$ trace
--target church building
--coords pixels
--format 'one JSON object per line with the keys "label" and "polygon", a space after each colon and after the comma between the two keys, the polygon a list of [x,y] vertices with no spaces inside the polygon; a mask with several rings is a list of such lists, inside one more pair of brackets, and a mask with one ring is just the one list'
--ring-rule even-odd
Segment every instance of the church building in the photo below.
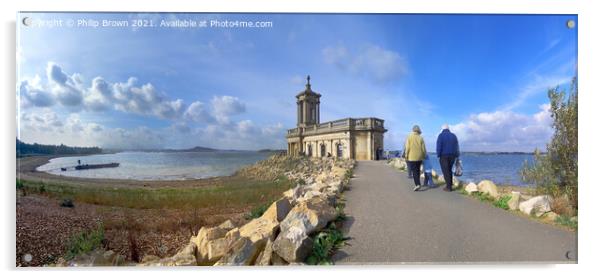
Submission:
{"label": "church building", "polygon": [[382,157],[383,146],[383,135],[387,131],[384,127],[384,120],[372,117],[364,118],[347,118],[320,123],[320,100],[321,94],[312,91],[309,76],[308,76],[305,90],[296,95],[297,103],[297,127],[287,131],[288,155],[303,155],[313,157],[324,157],[331,156],[339,158],[349,158],[359,160],[376,160]]}

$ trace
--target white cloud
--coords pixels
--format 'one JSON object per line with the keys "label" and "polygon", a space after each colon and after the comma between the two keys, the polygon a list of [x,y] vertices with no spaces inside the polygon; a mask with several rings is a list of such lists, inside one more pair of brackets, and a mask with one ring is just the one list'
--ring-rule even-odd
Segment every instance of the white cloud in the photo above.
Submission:
{"label": "white cloud", "polygon": [[334,65],[342,70],[355,75],[364,76],[376,82],[388,82],[397,80],[403,76],[408,72],[408,66],[406,60],[400,56],[400,54],[394,51],[385,49],[379,46],[369,44],[355,51],[349,51],[346,47],[341,45],[332,47],[327,47],[321,50],[326,63]]}
{"label": "white cloud", "polygon": [[92,84],[90,88],[89,88],[84,101],[86,107],[93,111],[103,111],[107,110],[111,108],[112,101],[114,100],[113,94],[109,83],[105,81],[102,77],[97,77],[92,80]]}
{"label": "white cloud", "polygon": [[67,75],[62,71],[61,67],[60,67],[53,62],[50,62],[47,64],[46,73],[49,80],[50,81],[60,85],[65,85],[67,81]]}
{"label": "white cloud", "polygon": [[[214,95],[208,102],[194,101],[188,106],[182,99],[172,99],[160,91],[151,83],[139,84],[137,79],[132,77],[123,82],[110,82],[99,76],[86,83],[84,77],[76,73],[68,75],[59,65],[50,62],[46,70],[46,81],[37,77],[22,80],[19,87],[20,105],[23,110],[19,118],[19,138],[27,142],[36,142],[50,144],[64,144],[80,146],[100,146],[104,148],[135,149],[158,148],[186,148],[194,146],[206,146],[218,148],[235,149],[282,148],[284,144],[284,129],[281,123],[273,125],[257,125],[251,120],[233,120],[235,116],[242,114],[247,110],[245,103],[237,97],[226,95]],[[117,127],[106,127],[87,118],[87,112],[103,112],[113,110],[167,120],[171,123],[165,126],[149,128],[144,125],[127,129],[119,127],[122,123],[117,123]],[[115,123],[108,116],[108,123]],[[90,115],[98,120],[98,114]]]}
{"label": "white cloud", "polygon": [[53,95],[38,85],[36,85],[34,81],[25,80],[20,83],[19,90],[19,94],[21,98],[22,102],[20,103],[24,106],[28,106],[31,105],[39,107],[49,107],[55,105],[55,100]]}
{"label": "white cloud", "polygon": [[218,122],[224,124],[229,123],[231,116],[245,112],[246,108],[245,104],[240,101],[237,97],[227,96],[214,96],[211,102],[213,107],[214,115]]}
{"label": "white cloud", "polygon": [[76,87],[81,84],[80,75],[74,74],[71,78],[65,74],[60,66],[52,62],[48,62],[46,70],[47,78],[50,84],[48,86],[58,102],[65,106],[74,107],[79,106],[83,100],[83,94],[81,90]]}
{"label": "white cloud", "polygon": [[207,109],[203,103],[199,101],[195,101],[188,107],[184,114],[184,118],[188,120],[197,122],[202,123],[210,123],[214,122],[214,118]]}
{"label": "white cloud", "polygon": [[485,112],[471,115],[467,120],[451,126],[451,130],[458,136],[462,150],[473,151],[532,151],[536,148],[543,149],[553,133],[552,120],[549,111],[550,105],[540,105],[540,111],[532,115],[521,114],[510,111],[505,111]]}

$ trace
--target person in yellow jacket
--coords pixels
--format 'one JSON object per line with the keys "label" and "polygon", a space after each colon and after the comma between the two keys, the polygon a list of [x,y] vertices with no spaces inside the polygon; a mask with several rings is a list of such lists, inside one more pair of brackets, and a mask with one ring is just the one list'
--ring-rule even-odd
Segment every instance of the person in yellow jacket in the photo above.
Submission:
{"label": "person in yellow jacket", "polygon": [[415,184],[414,191],[420,190],[420,170],[422,162],[425,158],[426,154],[426,147],[423,139],[421,135],[421,130],[418,125],[414,125],[411,134],[407,138],[405,144],[405,156],[408,167],[408,171],[412,173],[412,175]]}

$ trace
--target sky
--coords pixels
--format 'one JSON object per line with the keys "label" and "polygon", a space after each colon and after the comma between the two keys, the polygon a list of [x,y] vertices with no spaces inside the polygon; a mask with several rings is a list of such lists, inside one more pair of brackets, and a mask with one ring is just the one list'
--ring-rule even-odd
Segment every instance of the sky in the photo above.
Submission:
{"label": "sky", "polygon": [[[536,148],[543,149],[553,133],[547,91],[551,88],[567,89],[577,72],[577,26],[568,29],[566,21],[578,19],[576,15],[443,15],[260,14],[20,13],[17,26],[17,134],[20,141],[127,149],[209,147],[227,149],[286,148],[285,131],[296,126],[295,95],[304,89],[305,77],[311,75],[312,89],[321,94],[321,122],[350,117],[377,117],[385,120],[385,150],[399,150],[413,125],[421,126],[428,151],[433,151],[442,125],[447,123],[458,137],[462,151],[532,151]],[[169,27],[160,25],[177,20],[200,22],[259,22],[263,27]],[[103,21],[127,21],[127,26],[101,26]],[[153,26],[132,26],[137,22]]]}

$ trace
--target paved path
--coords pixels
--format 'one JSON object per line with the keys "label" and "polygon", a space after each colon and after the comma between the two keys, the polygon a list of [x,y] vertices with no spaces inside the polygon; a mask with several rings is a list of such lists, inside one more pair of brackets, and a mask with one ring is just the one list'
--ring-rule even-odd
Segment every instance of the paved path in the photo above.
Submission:
{"label": "paved path", "polygon": [[431,189],[415,192],[411,191],[411,183],[406,174],[386,165],[385,161],[363,161],[358,163],[349,188],[345,193],[347,220],[344,227],[347,236],[351,237],[349,244],[337,252],[334,257],[336,264],[364,264],[411,263],[434,262],[441,263],[480,262],[576,262],[577,237],[575,233],[537,222],[511,213],[455,192],[445,192],[440,188]]}

